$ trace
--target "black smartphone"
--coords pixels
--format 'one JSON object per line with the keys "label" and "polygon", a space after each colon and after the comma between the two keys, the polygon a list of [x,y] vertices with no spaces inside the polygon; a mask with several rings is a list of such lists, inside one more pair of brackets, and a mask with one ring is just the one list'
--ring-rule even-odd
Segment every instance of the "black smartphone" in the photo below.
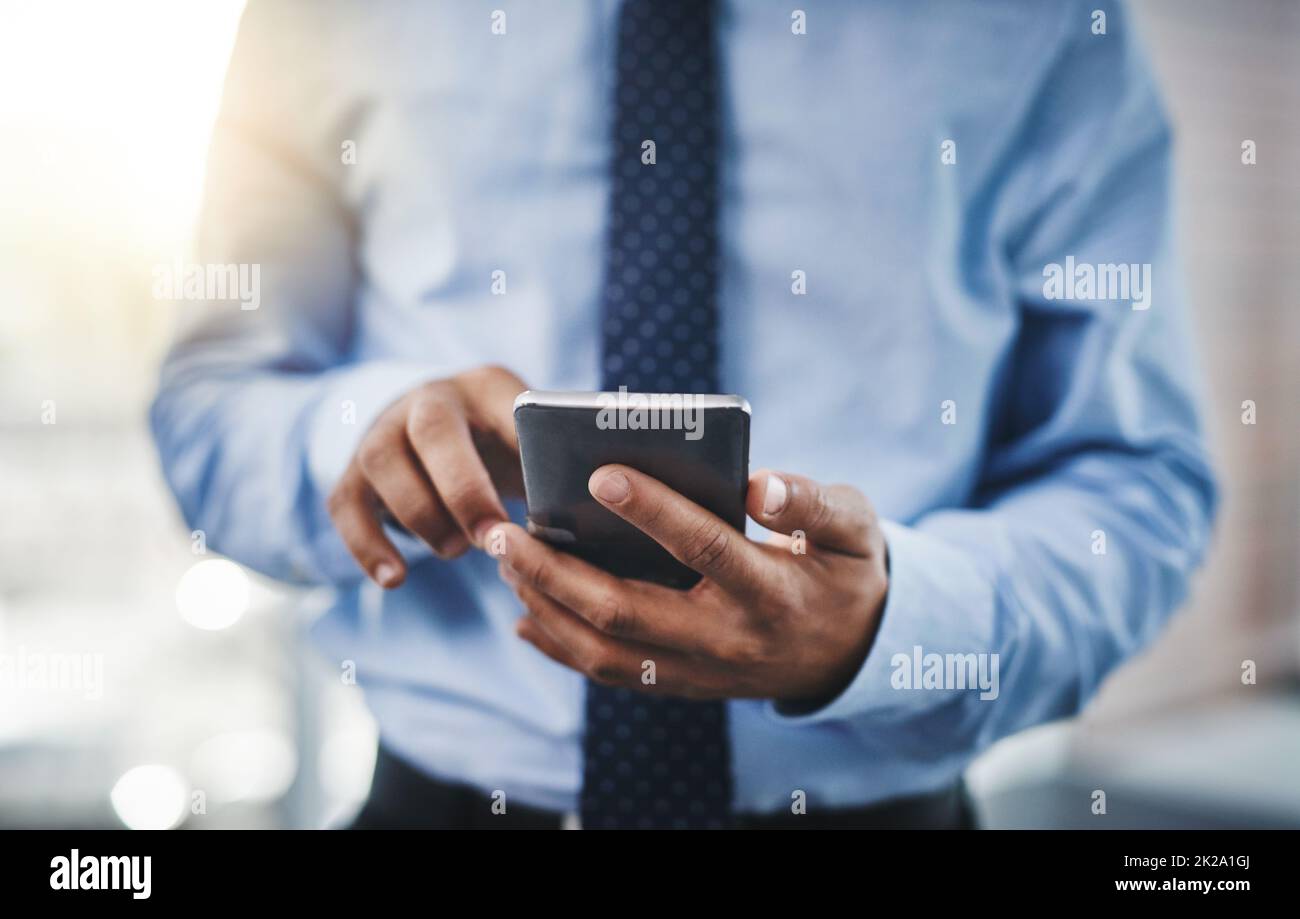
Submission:
{"label": "black smartphone", "polygon": [[534,535],[620,577],[645,580],[680,589],[692,587],[700,578],[644,533],[600,505],[588,492],[588,479],[598,467],[612,462],[627,465],[655,478],[744,532],[748,468],[750,407],[746,399],[733,395],[526,391],[516,398],[514,409],[526,493],[528,530]]}

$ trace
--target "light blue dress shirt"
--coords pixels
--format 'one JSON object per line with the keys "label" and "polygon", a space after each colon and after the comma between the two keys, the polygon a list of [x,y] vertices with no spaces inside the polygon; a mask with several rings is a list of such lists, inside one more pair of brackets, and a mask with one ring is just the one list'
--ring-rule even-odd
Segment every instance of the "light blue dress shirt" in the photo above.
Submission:
{"label": "light blue dress shirt", "polygon": [[[729,704],[739,811],[785,810],[799,790],[813,807],[854,805],[935,788],[954,779],[979,749],[1018,729],[1078,712],[1112,668],[1151,641],[1179,603],[1208,540],[1215,493],[1196,414],[1184,295],[1170,245],[1170,130],[1124,11],[1104,2],[851,2],[811,4],[799,35],[788,3],[725,2],[719,29],[724,86],[721,306],[724,386],[753,404],[752,464],[856,485],[884,517],[892,572],[880,632],[856,679],[824,708],[793,714],[761,699]],[[251,2],[240,31],[214,140],[197,259],[261,265],[260,308],[225,302],[183,303],[184,327],[166,362],[151,418],[167,478],[186,515],[216,550],[277,578],[336,586],[338,605],[313,630],[331,659],[353,661],[386,744],[427,772],[540,807],[573,811],[580,786],[584,681],[514,636],[520,606],[481,552],[446,564],[405,540],[416,562],[404,587],[386,595],[366,581],[332,529],[323,502],[372,418],[416,383],[496,362],[538,389],[593,389],[597,383],[602,249],[608,199],[608,123],[616,2],[493,3]],[[1045,271],[1073,262],[1150,266],[1145,309],[1077,287],[1048,297]],[[997,698],[967,687],[903,688],[914,654],[998,655]],[[505,34],[492,31],[494,8],[506,9]],[[1105,34],[1094,34],[1094,7],[1106,12]]]}

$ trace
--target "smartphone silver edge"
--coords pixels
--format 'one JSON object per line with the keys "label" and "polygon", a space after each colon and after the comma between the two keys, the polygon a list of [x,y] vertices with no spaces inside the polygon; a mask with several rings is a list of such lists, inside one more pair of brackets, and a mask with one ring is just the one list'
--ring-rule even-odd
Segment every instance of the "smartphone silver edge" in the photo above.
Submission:
{"label": "smartphone silver edge", "polygon": [[[647,393],[593,392],[589,391],[543,391],[527,390],[515,398],[513,406],[514,411],[525,405],[552,407],[591,409],[602,408],[601,399],[608,396],[617,400],[621,394],[625,398],[636,395],[651,395]],[[751,408],[747,399],[735,394],[690,394],[695,401],[696,406],[702,409],[713,409],[734,408],[752,416]]]}

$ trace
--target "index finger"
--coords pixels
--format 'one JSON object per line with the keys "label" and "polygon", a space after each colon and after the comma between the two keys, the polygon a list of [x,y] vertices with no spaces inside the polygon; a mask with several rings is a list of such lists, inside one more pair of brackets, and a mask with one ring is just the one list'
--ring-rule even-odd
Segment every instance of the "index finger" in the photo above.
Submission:
{"label": "index finger", "polygon": [[481,548],[486,531],[498,522],[508,518],[491,478],[477,450],[461,406],[448,400],[432,399],[414,406],[407,420],[407,439],[426,471],[438,496],[469,540]]}
{"label": "index finger", "polygon": [[655,479],[627,466],[612,464],[597,469],[589,480],[589,491],[600,503],[650,536],[681,562],[731,592],[749,594],[761,591],[764,579],[761,550],[741,533],[717,516]]}
{"label": "index finger", "polygon": [[618,578],[570,554],[562,552],[533,537],[512,522],[496,527],[488,536],[491,553],[523,583],[567,608],[600,632],[611,637],[690,652],[721,653],[733,645],[743,626],[729,609],[708,605],[700,597],[654,584]]}

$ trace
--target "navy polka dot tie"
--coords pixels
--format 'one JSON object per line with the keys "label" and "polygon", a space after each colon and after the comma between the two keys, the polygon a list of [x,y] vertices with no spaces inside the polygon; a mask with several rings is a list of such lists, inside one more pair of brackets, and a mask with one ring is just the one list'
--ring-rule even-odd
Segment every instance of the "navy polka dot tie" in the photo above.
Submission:
{"label": "navy polka dot tie", "polygon": [[[613,107],[612,180],[608,248],[603,304],[603,389],[636,392],[718,392],[717,237],[718,162],[718,94],[713,2],[698,0],[625,0],[620,13]],[[693,701],[658,694],[654,685],[641,693],[588,682],[581,810],[583,825],[590,828],[705,828],[727,826],[731,794],[730,757],[725,704]]]}

